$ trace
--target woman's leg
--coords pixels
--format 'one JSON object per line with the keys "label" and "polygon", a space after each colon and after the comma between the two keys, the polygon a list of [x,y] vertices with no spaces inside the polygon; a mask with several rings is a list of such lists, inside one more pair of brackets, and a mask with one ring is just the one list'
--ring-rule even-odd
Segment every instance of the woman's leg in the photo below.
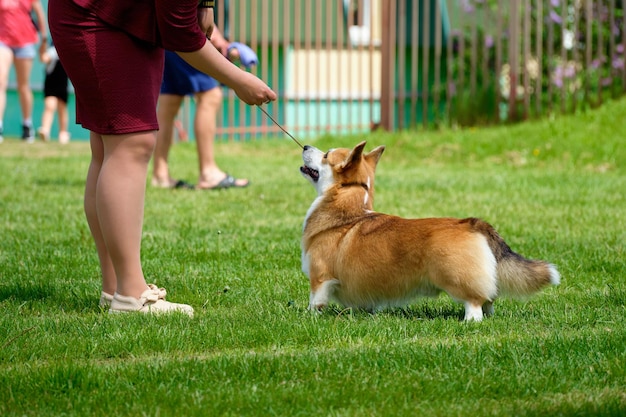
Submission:
{"label": "woman's leg", "polygon": [[33,64],[33,58],[16,58],[14,63],[16,75],[17,87],[21,107],[22,115],[24,121],[31,121],[33,106],[33,94],[30,85],[30,77]]}
{"label": "woman's leg", "polygon": [[157,117],[159,125],[159,130],[157,133],[157,139],[154,154],[152,184],[158,186],[169,188],[174,186],[175,180],[171,178],[169,173],[168,158],[169,152],[173,139],[174,122],[184,97],[170,94],[161,94],[158,99],[157,112]]}
{"label": "woman's leg", "polygon": [[69,132],[69,117],[68,106],[66,102],[61,99],[57,99],[57,110],[59,126],[59,132]]}
{"label": "woman's leg", "polygon": [[148,166],[156,141],[156,131],[129,134],[102,136],[103,152],[103,160],[100,168],[95,192],[96,204],[96,211],[102,239],[107,250],[106,265],[111,261],[117,279],[116,292],[121,295],[139,298],[147,288],[142,269],[140,256],[145,196],[145,188]]}
{"label": "woman's leg", "polygon": [[151,131],[122,135],[100,135],[92,132],[90,136],[92,151],[92,160],[89,168],[85,196],[85,210],[92,235],[96,244],[102,272],[103,292],[116,295],[109,299],[101,298],[101,305],[111,304],[111,311],[120,312],[138,311],[159,313],[177,311],[193,316],[193,309],[190,305],[172,303],[165,301],[165,291],[153,285],[147,285],[143,274],[140,257],[145,197],[145,186],[148,165],[156,140],[156,132]]}
{"label": "woman's leg", "polygon": [[104,158],[104,147],[101,135],[90,131],[90,143],[92,155],[91,162],[88,171],[84,199],[84,207],[88,224],[96,245],[98,255],[102,274],[102,291],[111,295],[115,293],[117,286],[117,279],[114,268],[105,243],[98,217],[97,202],[97,190],[98,182]]}
{"label": "woman's leg", "polygon": [[[215,157],[214,146],[217,124],[217,118],[222,102],[222,93],[221,88],[217,87],[206,91],[195,94],[196,104],[196,111],[194,119],[194,130],[198,155],[199,169],[198,189],[216,187],[220,181],[225,180],[226,174],[218,167]],[[244,179],[235,179],[235,186],[244,186],[248,184],[248,180]]]}
{"label": "woman's leg", "polygon": [[[10,69],[13,62],[13,52],[8,47],[0,46],[0,124],[1,126],[6,106],[6,96],[8,84],[9,76]],[[1,131],[0,134],[1,137]]]}
{"label": "woman's leg", "polygon": [[69,143],[70,139],[69,124],[69,116],[67,104],[66,102],[59,98],[57,98],[57,110],[59,126],[58,140],[60,144],[65,144]]}
{"label": "woman's leg", "polygon": [[56,97],[50,96],[44,97],[44,109],[42,114],[41,125],[38,131],[40,138],[44,141],[48,141],[50,137],[50,133],[55,111],[57,111],[58,101]]}
{"label": "woman's leg", "polygon": [[84,205],[89,226],[96,245],[101,267],[103,291],[109,294],[117,293],[138,298],[147,288],[140,261],[140,251],[147,166],[155,140],[155,132],[150,132],[128,135],[103,136],[91,131],[90,138],[92,157],[87,176]]}

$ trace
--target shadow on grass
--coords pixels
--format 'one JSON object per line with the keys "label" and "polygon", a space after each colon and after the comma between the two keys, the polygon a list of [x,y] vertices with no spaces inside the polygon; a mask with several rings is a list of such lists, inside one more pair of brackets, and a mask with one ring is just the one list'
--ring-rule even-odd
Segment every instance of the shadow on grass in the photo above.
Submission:
{"label": "shadow on grass", "polygon": [[436,305],[426,302],[418,303],[402,308],[390,308],[375,312],[359,309],[346,308],[334,304],[323,310],[322,314],[328,316],[348,316],[357,318],[362,317],[367,317],[375,315],[383,315],[403,318],[411,320],[422,320],[445,319],[462,320],[464,316],[463,310],[460,305],[452,303],[448,305]]}
{"label": "shadow on grass", "polygon": [[35,301],[44,300],[55,296],[55,287],[46,282],[30,282],[19,282],[14,284],[4,285],[0,286],[0,301],[10,300],[21,301]]}
{"label": "shadow on grass", "polygon": [[[45,310],[51,306],[56,309],[60,309],[64,311],[73,311],[77,312],[94,311],[101,309],[98,304],[100,292],[96,294],[87,289],[79,288],[69,285],[65,288],[61,288],[57,285],[52,285],[46,282],[29,281],[0,286],[0,302],[12,302],[20,304],[29,303],[39,303]],[[33,309],[33,304],[29,306]]]}
{"label": "shadow on grass", "polygon": [[459,305],[451,302],[447,305],[434,305],[428,302],[424,302],[404,308],[398,308],[385,312],[391,316],[402,317],[413,320],[417,320],[450,319],[461,321],[464,316],[463,308]]}
{"label": "shadow on grass", "polygon": [[35,185],[45,187],[50,187],[48,186],[57,187],[61,186],[66,187],[76,187],[83,188],[85,185],[85,180],[81,178],[82,179],[70,179],[62,177],[51,177],[47,178],[37,178],[34,182]]}

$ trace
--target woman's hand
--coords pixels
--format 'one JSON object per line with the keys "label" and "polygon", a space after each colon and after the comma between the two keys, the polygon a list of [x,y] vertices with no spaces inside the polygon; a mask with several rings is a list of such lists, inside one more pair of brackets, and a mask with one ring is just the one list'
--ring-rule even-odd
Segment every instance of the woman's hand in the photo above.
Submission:
{"label": "woman's hand", "polygon": [[277,94],[261,80],[253,74],[239,68],[226,59],[213,45],[211,42],[206,42],[200,50],[189,52],[176,51],[185,61],[200,71],[209,75],[234,90],[237,95],[241,100],[250,105],[261,105],[277,99]]}
{"label": "woman's hand", "polygon": [[276,100],[277,96],[275,92],[260,79],[250,73],[241,70],[241,80],[236,85],[232,87],[239,98],[246,103],[250,105],[261,105]]}

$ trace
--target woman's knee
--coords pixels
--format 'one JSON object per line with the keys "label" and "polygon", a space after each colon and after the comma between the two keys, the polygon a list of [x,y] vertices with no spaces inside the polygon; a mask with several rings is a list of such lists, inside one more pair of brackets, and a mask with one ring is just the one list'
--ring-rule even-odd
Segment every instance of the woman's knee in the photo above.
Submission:
{"label": "woman's knee", "polygon": [[153,153],[156,142],[156,131],[143,132],[120,135],[111,135],[103,136],[104,151],[105,155],[118,155],[124,158],[129,158],[131,162],[144,163],[148,163]]}
{"label": "woman's knee", "polygon": [[149,133],[144,133],[133,135],[132,139],[128,141],[129,148],[133,156],[137,158],[140,163],[148,163],[152,156],[156,142],[156,132],[151,132]]}
{"label": "woman's knee", "polygon": [[204,109],[209,110],[218,111],[222,103],[223,97],[222,92],[220,88],[213,88],[213,89],[200,93],[196,93],[197,106]]}

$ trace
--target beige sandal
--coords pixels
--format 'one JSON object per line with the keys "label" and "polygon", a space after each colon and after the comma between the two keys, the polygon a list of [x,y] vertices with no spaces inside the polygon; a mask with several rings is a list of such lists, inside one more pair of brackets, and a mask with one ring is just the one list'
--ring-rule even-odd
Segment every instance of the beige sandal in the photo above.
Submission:
{"label": "beige sandal", "polygon": [[110,307],[114,296],[110,294],[103,291],[102,290],[99,305],[101,307]]}
{"label": "beige sandal", "polygon": [[176,312],[184,313],[192,317],[194,309],[188,305],[169,302],[165,300],[166,290],[153,284],[148,284],[149,289],[143,292],[138,299],[130,296],[124,296],[117,293],[114,294],[109,312],[114,313],[133,312],[152,313],[156,314]]}

